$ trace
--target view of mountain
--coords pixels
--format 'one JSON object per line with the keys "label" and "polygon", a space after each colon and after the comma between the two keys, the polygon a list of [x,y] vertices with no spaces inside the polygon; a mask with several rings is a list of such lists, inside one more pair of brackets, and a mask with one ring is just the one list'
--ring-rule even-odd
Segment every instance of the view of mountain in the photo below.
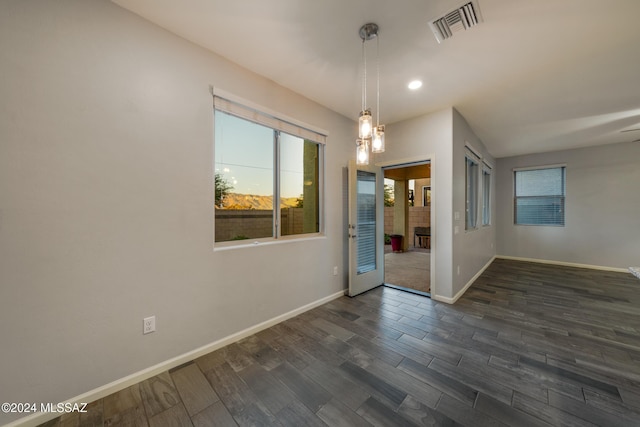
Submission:
{"label": "view of mountain", "polygon": [[[229,193],[224,197],[224,209],[239,210],[247,209],[264,210],[269,210],[273,209],[273,197],[269,196],[249,195],[245,194]],[[282,198],[282,204],[286,207],[296,207],[298,198],[296,197],[290,197],[288,198]]]}

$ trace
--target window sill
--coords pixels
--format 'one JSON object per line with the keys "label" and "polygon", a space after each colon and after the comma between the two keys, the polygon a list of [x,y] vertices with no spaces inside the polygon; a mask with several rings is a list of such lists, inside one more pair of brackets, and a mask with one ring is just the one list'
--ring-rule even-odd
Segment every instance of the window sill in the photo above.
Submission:
{"label": "window sill", "polygon": [[562,228],[566,226],[567,225],[559,224],[522,224],[514,223],[514,226],[523,227],[551,227],[558,228],[558,227]]}
{"label": "window sill", "polygon": [[238,241],[226,242],[219,242],[214,244],[213,252],[232,250],[236,249],[251,248],[266,246],[277,245],[298,242],[310,241],[326,239],[326,235],[321,233],[315,233],[303,237],[293,236],[282,237],[278,239],[250,239],[242,240],[240,244]]}

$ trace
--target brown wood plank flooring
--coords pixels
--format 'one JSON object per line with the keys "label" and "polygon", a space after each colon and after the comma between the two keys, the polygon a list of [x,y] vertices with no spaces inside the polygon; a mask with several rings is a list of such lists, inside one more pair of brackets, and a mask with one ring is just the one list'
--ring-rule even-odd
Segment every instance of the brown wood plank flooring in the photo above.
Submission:
{"label": "brown wood plank flooring", "polygon": [[51,426],[218,426],[248,425],[313,426],[550,426],[640,426],[640,281],[629,274],[502,260],[496,260],[454,306],[393,289],[381,287],[355,298],[341,298],[200,358],[90,404],[88,414],[67,414],[42,425]]}

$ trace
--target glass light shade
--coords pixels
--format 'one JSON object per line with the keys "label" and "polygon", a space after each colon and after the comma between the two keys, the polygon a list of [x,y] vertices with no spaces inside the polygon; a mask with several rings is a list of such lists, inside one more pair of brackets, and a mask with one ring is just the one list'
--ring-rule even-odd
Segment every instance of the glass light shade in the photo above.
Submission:
{"label": "glass light shade", "polygon": [[361,165],[369,165],[369,152],[367,140],[359,139],[356,142],[357,149],[356,152],[356,164]]}
{"label": "glass light shade", "polygon": [[367,138],[371,138],[372,132],[373,123],[371,111],[367,109],[360,112],[359,121],[359,138],[363,139]]}
{"label": "glass light shade", "polygon": [[372,145],[372,153],[381,153],[385,151],[385,128],[383,124],[374,128],[373,134]]}

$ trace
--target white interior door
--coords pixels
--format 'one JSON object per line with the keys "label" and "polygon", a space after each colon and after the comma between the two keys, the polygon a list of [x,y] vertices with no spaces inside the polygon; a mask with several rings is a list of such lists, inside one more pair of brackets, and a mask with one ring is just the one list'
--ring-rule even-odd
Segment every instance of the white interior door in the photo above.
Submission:
{"label": "white interior door", "polygon": [[350,161],[349,167],[349,295],[354,296],[383,284],[384,278],[384,195],[383,191],[384,179],[381,167],[356,165],[354,161]]}

